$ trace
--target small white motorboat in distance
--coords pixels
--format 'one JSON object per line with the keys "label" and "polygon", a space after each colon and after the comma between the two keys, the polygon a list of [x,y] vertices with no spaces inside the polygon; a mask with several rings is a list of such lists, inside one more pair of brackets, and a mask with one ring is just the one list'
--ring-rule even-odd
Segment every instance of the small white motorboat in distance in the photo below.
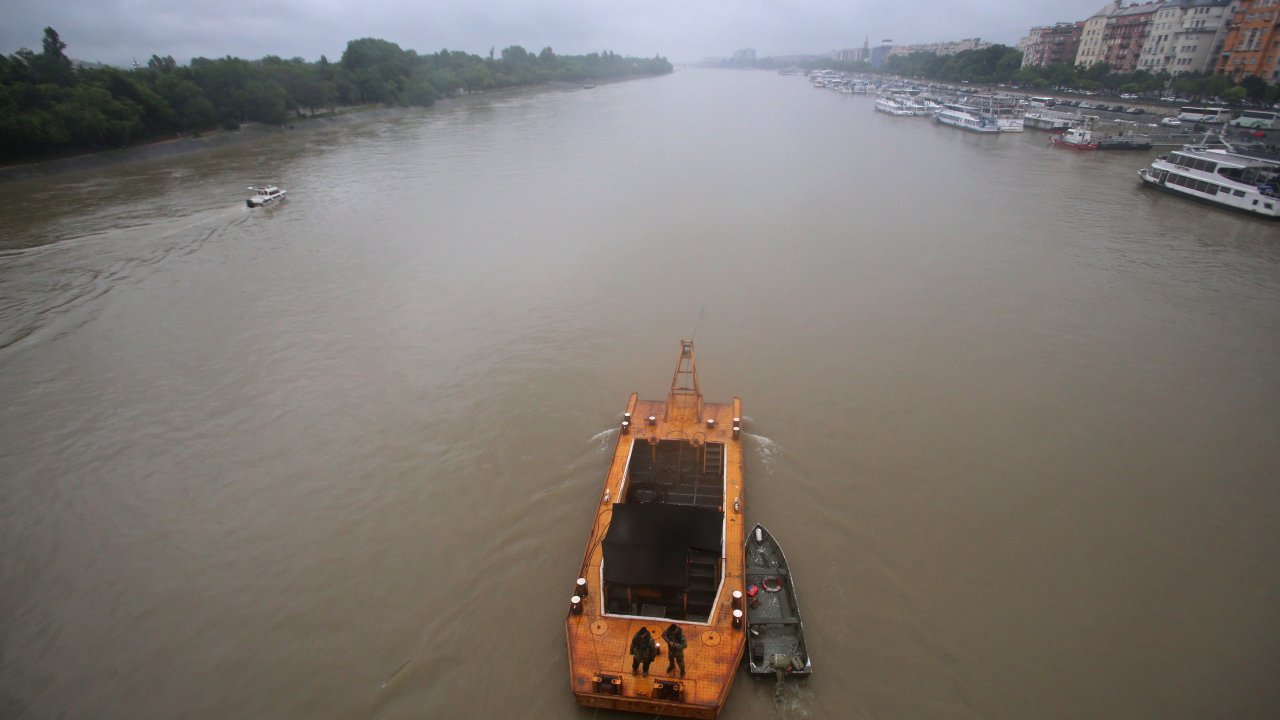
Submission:
{"label": "small white motorboat in distance", "polygon": [[270,185],[258,188],[251,186],[247,188],[255,193],[245,201],[249,208],[261,207],[268,205],[284,200],[287,192],[273,185]]}

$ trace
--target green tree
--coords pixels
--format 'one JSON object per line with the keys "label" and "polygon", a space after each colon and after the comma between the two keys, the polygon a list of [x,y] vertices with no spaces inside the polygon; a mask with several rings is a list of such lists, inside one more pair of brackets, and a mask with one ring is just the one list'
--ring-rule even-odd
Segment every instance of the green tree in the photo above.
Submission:
{"label": "green tree", "polygon": [[75,77],[74,69],[71,62],[63,52],[67,46],[52,27],[45,27],[42,45],[42,52],[34,57],[30,67],[38,82],[66,86],[74,85]]}
{"label": "green tree", "polygon": [[503,50],[501,61],[448,49],[425,57],[383,40],[368,38],[350,41],[340,63],[331,63],[323,55],[317,63],[271,55],[253,62],[229,56],[216,59],[196,58],[183,67],[170,56],[152,55],[146,66],[129,72],[114,68],[74,68],[64,53],[66,45],[51,27],[46,30],[41,54],[24,49],[0,59],[0,158],[31,157],[106,146],[219,126],[234,130],[244,121],[283,123],[290,112],[374,101],[427,107],[443,94],[549,81],[671,73],[671,64],[659,56],[650,59],[628,58],[609,51],[583,56],[558,56],[548,46],[535,56],[516,44]]}
{"label": "green tree", "polygon": [[142,109],[127,99],[115,98],[104,88],[87,85],[80,85],[64,91],[63,101],[57,105],[54,116],[65,130],[68,144],[79,146],[117,146],[129,141],[142,130]]}
{"label": "green tree", "polygon": [[184,132],[196,131],[210,128],[215,125],[215,112],[212,104],[195,83],[170,72],[162,76],[155,82],[155,91],[167,102],[174,112],[177,129]]}
{"label": "green tree", "polygon": [[1257,75],[1253,74],[1249,74],[1242,79],[1239,84],[1246,92],[1248,99],[1254,102],[1262,102],[1266,95],[1268,89],[1268,85],[1264,79]]}
{"label": "green tree", "polygon": [[164,73],[173,72],[177,67],[177,63],[171,55],[166,56],[162,58],[153,54],[149,60],[147,65],[150,70],[163,74]]}
{"label": "green tree", "polygon": [[430,106],[436,101],[438,94],[431,81],[431,71],[425,67],[418,67],[413,72],[406,84],[402,99],[406,105],[424,107]]}
{"label": "green tree", "polygon": [[1211,97],[1224,97],[1224,95],[1233,85],[1232,81],[1225,75],[1213,74],[1205,79],[1204,94]]}
{"label": "green tree", "polygon": [[281,125],[287,118],[288,96],[280,86],[274,83],[265,81],[254,81],[247,84],[238,94],[237,103],[240,113],[236,118],[242,121],[252,121]]}
{"label": "green tree", "polygon": [[396,103],[410,70],[411,62],[414,58],[392,42],[371,38],[349,41],[341,61],[359,92],[361,102]]}

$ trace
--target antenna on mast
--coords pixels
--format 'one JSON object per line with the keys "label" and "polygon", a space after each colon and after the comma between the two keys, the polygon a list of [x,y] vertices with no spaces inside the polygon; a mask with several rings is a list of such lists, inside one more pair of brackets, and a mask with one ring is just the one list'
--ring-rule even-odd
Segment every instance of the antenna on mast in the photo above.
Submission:
{"label": "antenna on mast", "polygon": [[702,324],[703,316],[705,309],[705,305],[700,307],[699,314],[689,341],[691,344],[696,339],[696,335]]}
{"label": "antenna on mast", "polygon": [[677,417],[684,416],[684,419],[697,423],[702,413],[702,397],[695,368],[692,340],[681,340],[681,354],[674,375],[665,410],[664,420],[672,419],[673,414]]}

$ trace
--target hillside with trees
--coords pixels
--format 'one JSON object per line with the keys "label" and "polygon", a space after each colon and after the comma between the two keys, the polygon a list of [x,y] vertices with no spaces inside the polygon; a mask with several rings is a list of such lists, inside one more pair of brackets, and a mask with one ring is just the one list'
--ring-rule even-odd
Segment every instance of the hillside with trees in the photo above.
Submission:
{"label": "hillside with trees", "polygon": [[217,128],[234,129],[247,122],[278,124],[297,118],[354,106],[431,106],[437,99],[463,93],[554,82],[591,82],[668,74],[673,68],[665,58],[627,58],[607,51],[580,56],[559,56],[548,47],[535,54],[515,45],[487,58],[448,49],[424,56],[383,39],[365,38],[350,41],[337,63],[322,56],[317,62],[268,56],[258,60],[193,58],[189,65],[180,65],[170,56],[152,56],[145,66],[129,70],[104,66],[76,66],[65,53],[67,47],[53,28],[46,28],[40,53],[24,49],[8,56],[0,55],[0,161],[28,160],[117,147]]}

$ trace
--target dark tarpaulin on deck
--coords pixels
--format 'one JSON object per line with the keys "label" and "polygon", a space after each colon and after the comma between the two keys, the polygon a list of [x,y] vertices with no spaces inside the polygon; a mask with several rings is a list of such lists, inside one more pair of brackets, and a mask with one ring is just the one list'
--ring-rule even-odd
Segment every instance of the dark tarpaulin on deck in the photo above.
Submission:
{"label": "dark tarpaulin on deck", "polygon": [[636,586],[662,586],[682,588],[687,587],[686,564],[689,549],[696,549],[721,554],[723,513],[712,508],[656,503],[620,503],[613,506],[611,523],[603,544],[605,582]]}

